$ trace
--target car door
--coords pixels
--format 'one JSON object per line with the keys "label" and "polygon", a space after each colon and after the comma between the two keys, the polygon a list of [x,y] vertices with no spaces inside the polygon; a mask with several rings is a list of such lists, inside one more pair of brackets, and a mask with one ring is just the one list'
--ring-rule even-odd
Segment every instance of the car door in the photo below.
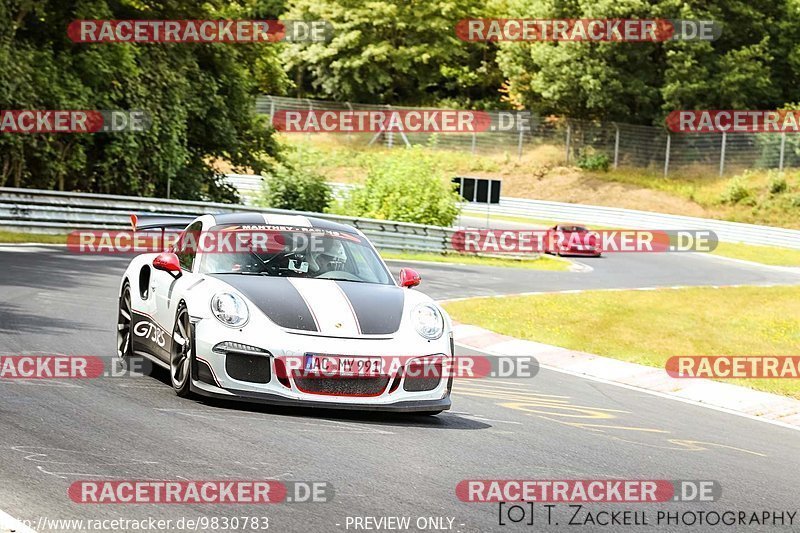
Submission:
{"label": "car door", "polygon": [[202,221],[196,221],[186,228],[177,241],[173,250],[178,257],[181,268],[181,275],[177,277],[171,273],[159,270],[154,270],[151,283],[151,288],[154,298],[154,318],[160,328],[159,337],[163,337],[163,342],[157,342],[158,356],[168,363],[171,354],[172,334],[177,308],[185,287],[192,283],[192,279],[196,276],[193,272],[196,266],[198,237],[202,229]]}
{"label": "car door", "polygon": [[161,349],[160,344],[165,344],[166,340],[163,330],[156,322],[156,299],[153,293],[155,288],[153,277],[158,271],[149,262],[142,265],[137,275],[130,280],[131,288],[131,340],[134,353],[142,351],[151,354],[160,356]]}

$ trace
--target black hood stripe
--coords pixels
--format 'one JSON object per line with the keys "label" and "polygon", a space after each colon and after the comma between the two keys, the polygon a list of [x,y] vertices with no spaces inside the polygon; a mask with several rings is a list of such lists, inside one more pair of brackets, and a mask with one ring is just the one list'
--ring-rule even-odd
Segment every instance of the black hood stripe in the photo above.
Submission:
{"label": "black hood stripe", "polygon": [[362,334],[369,335],[383,335],[395,333],[399,329],[402,318],[404,306],[404,290],[394,285],[384,285],[343,281],[336,281],[350,303],[356,318]]}
{"label": "black hood stripe", "polygon": [[341,294],[343,298],[346,302],[351,315],[353,316],[355,323],[357,329],[359,334],[363,334],[363,332],[359,320],[352,303],[342,288],[340,283],[335,282],[335,284]]}
{"label": "black hood stripe", "polygon": [[305,300],[287,278],[263,276],[255,276],[236,274],[213,274],[212,276],[230,285],[240,292],[254,304],[271,320],[281,327],[298,330],[311,331],[318,331],[315,319]]}

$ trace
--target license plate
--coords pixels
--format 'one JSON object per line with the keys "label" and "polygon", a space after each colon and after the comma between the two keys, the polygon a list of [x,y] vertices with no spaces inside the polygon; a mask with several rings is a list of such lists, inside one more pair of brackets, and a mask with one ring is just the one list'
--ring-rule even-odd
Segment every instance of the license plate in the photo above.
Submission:
{"label": "license plate", "polygon": [[312,354],[305,354],[304,371],[307,373],[333,377],[338,376],[376,376],[382,374],[383,366],[383,359],[380,357],[364,357]]}

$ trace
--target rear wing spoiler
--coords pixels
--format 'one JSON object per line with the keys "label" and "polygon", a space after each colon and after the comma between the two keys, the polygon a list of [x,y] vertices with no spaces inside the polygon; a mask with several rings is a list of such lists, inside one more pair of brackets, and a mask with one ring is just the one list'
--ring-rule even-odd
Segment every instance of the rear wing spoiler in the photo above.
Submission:
{"label": "rear wing spoiler", "polygon": [[139,231],[160,230],[164,231],[171,230],[175,231],[184,229],[197,217],[190,215],[166,215],[132,214],[130,218],[133,232]]}
{"label": "rear wing spoiler", "polygon": [[146,214],[142,215],[132,214],[130,218],[133,232],[161,230],[161,249],[163,252],[166,248],[165,243],[165,234],[169,231],[174,232],[183,230],[197,218],[195,216],[187,215],[152,215]]}

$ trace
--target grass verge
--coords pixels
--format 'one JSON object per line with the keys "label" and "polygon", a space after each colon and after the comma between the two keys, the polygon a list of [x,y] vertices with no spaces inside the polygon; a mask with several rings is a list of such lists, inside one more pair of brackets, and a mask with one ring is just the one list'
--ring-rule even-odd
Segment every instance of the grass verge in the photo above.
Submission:
{"label": "grass verge", "polygon": [[[554,345],[655,367],[663,368],[667,359],[674,355],[800,355],[800,286],[790,287],[758,287],[666,289],[654,291],[590,291],[572,294],[552,294],[471,299],[446,303],[445,307],[456,321],[480,326],[505,335]],[[725,381],[764,391],[800,398],[800,379],[737,379]]]}
{"label": "grass verge", "polygon": [[791,266],[800,267],[800,250],[775,247],[750,245],[738,243],[722,243],[722,241],[712,253],[727,257],[755,262],[767,265],[780,266]]}
{"label": "grass verge", "polygon": [[[558,224],[577,224],[585,226],[591,230],[605,230],[622,229],[618,227],[596,225],[594,224],[584,224],[579,220],[566,222],[520,216],[508,215],[499,215],[491,214],[489,218],[489,227],[493,220],[508,222],[517,222],[521,224],[520,228],[534,226],[546,229],[554,226]],[[460,213],[465,217],[475,218],[479,219],[486,220],[486,213],[465,210]]]}
{"label": "grass verge", "polygon": [[512,268],[551,271],[565,271],[569,270],[571,263],[565,260],[543,255],[535,259],[521,259],[488,257],[463,254],[444,254],[413,252],[381,252],[381,256],[386,260],[428,261],[433,262],[475,265]]}
{"label": "grass verge", "polygon": [[66,244],[67,240],[67,235],[55,234],[43,234],[20,232],[0,231],[0,243],[31,243],[54,244]]}

